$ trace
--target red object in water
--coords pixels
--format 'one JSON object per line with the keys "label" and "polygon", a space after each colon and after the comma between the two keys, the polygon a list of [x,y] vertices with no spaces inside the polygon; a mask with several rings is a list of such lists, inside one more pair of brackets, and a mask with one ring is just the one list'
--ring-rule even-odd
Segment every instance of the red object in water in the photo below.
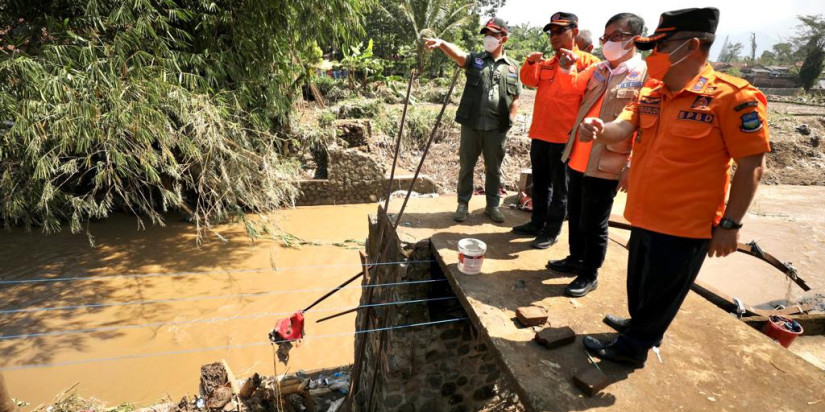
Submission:
{"label": "red object in water", "polygon": [[[776,340],[779,344],[786,348],[790,346],[797,336],[803,334],[803,328],[796,322],[783,316],[770,316],[768,321],[762,329],[763,333],[772,339]],[[792,324],[798,327],[798,331],[790,330],[785,325],[792,325]]]}
{"label": "red object in water", "polygon": [[302,339],[304,335],[304,316],[302,311],[298,311],[289,318],[279,319],[276,323],[273,333],[275,333],[278,339],[291,341],[295,340]]}

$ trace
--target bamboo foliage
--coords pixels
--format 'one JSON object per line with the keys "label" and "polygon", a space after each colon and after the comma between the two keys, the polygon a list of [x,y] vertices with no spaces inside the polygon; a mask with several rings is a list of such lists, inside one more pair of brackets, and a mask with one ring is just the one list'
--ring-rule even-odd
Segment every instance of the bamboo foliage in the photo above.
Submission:
{"label": "bamboo foliage", "polygon": [[[246,220],[246,212],[266,212],[291,202],[298,190],[291,184],[298,165],[283,154],[281,149],[298,80],[307,69],[296,63],[317,48],[316,42],[354,41],[360,27],[359,14],[367,0],[235,1],[173,0],[83,0],[71,7],[58,0],[37,24],[48,28],[48,38],[36,47],[27,39],[13,38],[14,29],[0,39],[0,47],[18,42],[17,47],[4,47],[0,60],[0,218],[5,226],[22,225],[54,233],[68,223],[72,232],[82,231],[86,221],[107,217],[113,210],[122,209],[162,226],[164,213],[172,209],[189,211],[201,234],[215,222],[241,218],[253,234],[257,234],[254,222]],[[10,20],[9,10],[0,9],[0,17]]]}

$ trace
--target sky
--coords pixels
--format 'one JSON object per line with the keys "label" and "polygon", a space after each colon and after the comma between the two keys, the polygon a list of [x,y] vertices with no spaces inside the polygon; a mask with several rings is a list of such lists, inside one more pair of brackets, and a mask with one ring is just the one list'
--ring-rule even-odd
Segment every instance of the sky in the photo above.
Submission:
{"label": "sky", "polygon": [[554,12],[561,11],[573,13],[578,16],[580,29],[589,29],[593,34],[594,41],[604,33],[604,25],[611,16],[623,12],[631,12],[643,17],[650,34],[654,31],[662,12],[690,7],[717,7],[720,11],[720,21],[716,32],[717,38],[711,50],[711,60],[717,57],[726,36],[729,36],[731,42],[740,42],[744,45],[743,54],[750,55],[750,33],[756,33],[757,57],[765,50],[769,50],[773,44],[788,40],[795,35],[799,22],[796,15],[825,14],[825,0],[723,0],[717,0],[715,3],[679,0],[668,0],[624,2],[600,0],[591,0],[567,3],[536,0],[507,0],[506,4],[498,13],[498,17],[502,17],[511,25],[526,23],[542,27],[547,23]]}

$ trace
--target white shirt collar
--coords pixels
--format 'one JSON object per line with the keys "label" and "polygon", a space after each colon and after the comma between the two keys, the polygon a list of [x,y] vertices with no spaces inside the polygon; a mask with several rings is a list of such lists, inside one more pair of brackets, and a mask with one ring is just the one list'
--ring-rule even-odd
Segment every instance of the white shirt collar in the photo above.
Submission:
{"label": "white shirt collar", "polygon": [[606,59],[603,63],[602,61],[603,66],[607,69],[611,76],[617,75],[634,70],[642,61],[641,54],[635,53],[633,57],[619,64],[619,66],[614,69],[611,68],[609,63]]}

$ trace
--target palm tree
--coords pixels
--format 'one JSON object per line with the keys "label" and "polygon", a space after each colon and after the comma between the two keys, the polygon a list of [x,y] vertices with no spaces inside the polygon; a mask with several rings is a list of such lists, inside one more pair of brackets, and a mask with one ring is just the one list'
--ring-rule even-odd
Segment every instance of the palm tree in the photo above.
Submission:
{"label": "palm tree", "polygon": [[470,11],[475,4],[474,0],[404,0],[399,3],[392,3],[381,6],[385,12],[399,24],[405,32],[407,38],[413,39],[417,57],[417,73],[422,73],[428,61],[429,55],[424,47],[423,37],[433,37],[444,38],[450,35],[472,18]]}

